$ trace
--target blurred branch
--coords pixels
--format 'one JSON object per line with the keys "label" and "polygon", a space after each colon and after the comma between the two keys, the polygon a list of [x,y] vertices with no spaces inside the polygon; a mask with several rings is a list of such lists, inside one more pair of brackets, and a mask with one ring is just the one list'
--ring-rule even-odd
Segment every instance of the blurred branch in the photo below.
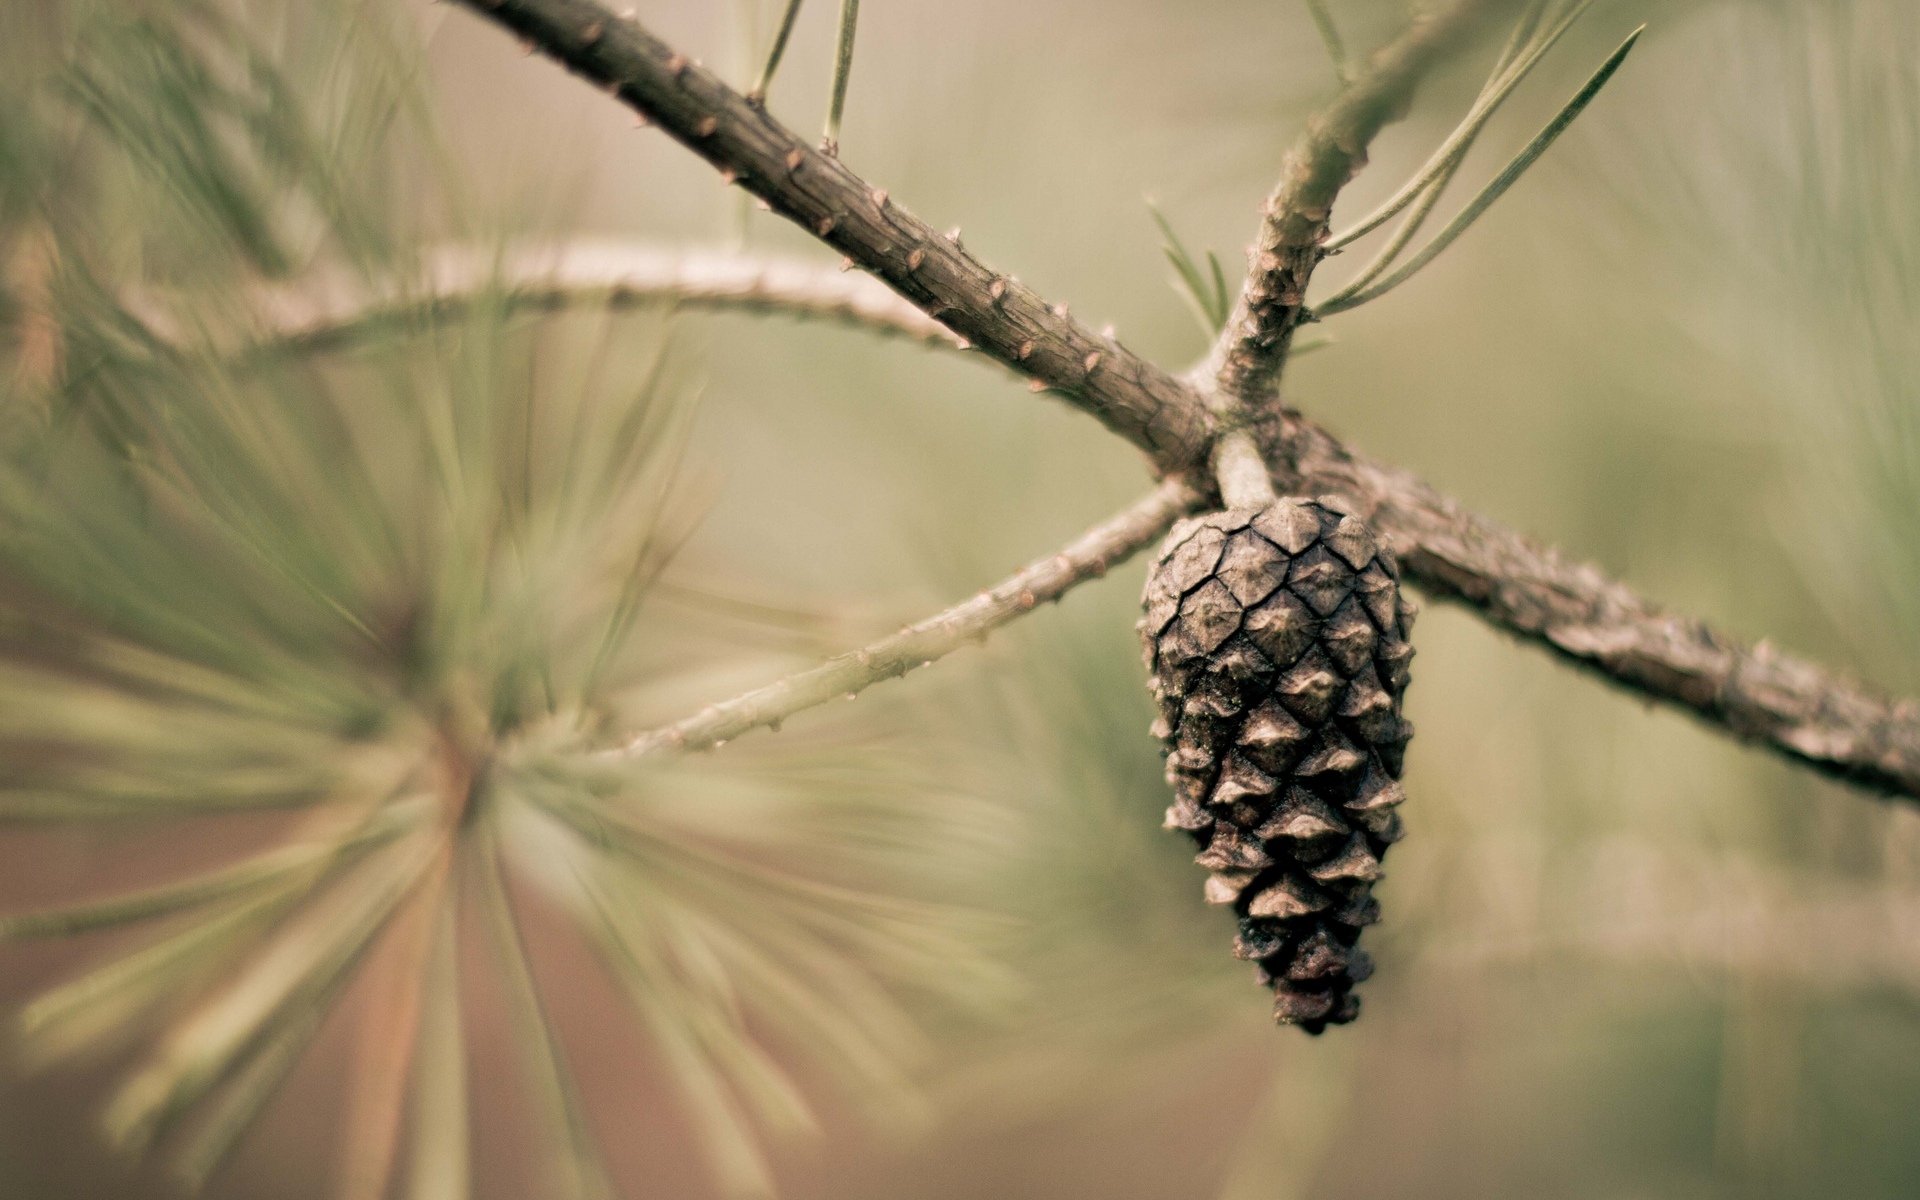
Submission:
{"label": "blurred branch", "polygon": [[1447,7],[1417,15],[1395,39],[1376,52],[1327,107],[1309,119],[1306,131],[1287,156],[1279,183],[1265,205],[1266,216],[1250,256],[1249,274],[1234,311],[1202,370],[1227,400],[1260,405],[1275,391],[1294,331],[1305,316],[1304,298],[1312,272],[1325,255],[1331,209],[1338,193],[1365,164],[1367,147],[1382,127],[1403,115],[1415,88],[1424,75],[1489,19],[1516,6],[1509,0],[1454,0]]}
{"label": "blurred branch", "polygon": [[[396,328],[453,317],[482,302],[538,313],[597,308],[615,310],[667,304],[690,309],[788,316],[803,320],[830,321],[931,346],[965,349],[963,340],[871,279],[795,258],[619,241],[583,240],[500,252],[453,246],[432,251],[406,280],[371,289],[344,276],[303,281],[263,290],[250,305],[263,325],[260,349],[306,353],[330,351]],[[130,305],[158,335],[171,336],[173,324],[152,297],[138,297]]]}
{"label": "blurred branch", "polygon": [[[1879,881],[1816,876],[1746,860],[1626,839],[1609,839],[1571,861],[1551,861],[1553,888],[1565,905],[1494,903],[1468,921],[1476,930],[1473,937],[1438,941],[1420,951],[1424,967],[1445,971],[1537,963],[1548,955],[1561,954],[1654,971],[1749,973],[1828,991],[1883,986],[1920,996],[1920,956],[1915,953],[1914,931],[1920,930],[1920,893]],[[1454,868],[1460,877],[1484,881],[1533,879],[1548,863],[1547,847],[1523,841],[1468,849]]]}
{"label": "blurred branch", "polygon": [[[1920,801],[1920,701],[1883,699],[1805,660],[1737,642],[1697,621],[1671,616],[1588,565],[1574,564],[1493,522],[1475,516],[1409,473],[1367,460],[1297,412],[1259,412],[1254,435],[1282,494],[1339,494],[1385,536],[1414,582],[1441,598],[1466,604],[1492,623],[1588,668],[1634,694],[1684,710],[1728,733],[1863,788]],[[1218,430],[1207,395],[1104,338],[1097,338],[1016,282],[993,272],[832,158],[821,155],[688,58],[590,0],[461,0],[616,95],[769,204],[875,274],[919,309],[1042,387],[1051,387],[1149,454],[1160,470],[1173,475],[1205,463]],[[1331,198],[1359,162],[1365,143],[1406,100],[1415,80],[1484,17],[1505,10],[1503,0],[1460,0],[1440,14],[1414,22],[1309,127],[1272,202],[1263,240],[1298,243],[1298,264],[1316,261]],[[1301,299],[1272,287],[1292,269],[1257,252],[1256,273],[1216,356],[1241,395],[1272,387]],[[755,705],[790,699],[791,680],[691,719],[681,737],[717,739],[760,722]],[[831,664],[806,677],[823,682],[842,667]],[[648,749],[664,730],[640,737],[634,749]]]}
{"label": "blurred branch", "polygon": [[[1646,27],[1636,29],[1526,147],[1449,222],[1419,253],[1378,283],[1372,282],[1393,260],[1385,255],[1357,279],[1313,309],[1313,316],[1324,317],[1365,304],[1400,285],[1431,263],[1466,231],[1528,170],[1596,96],[1622,64]],[[1396,238],[1388,250],[1396,252],[1406,244]],[[1448,176],[1436,180],[1435,197]],[[1416,217],[1424,216],[1424,211],[1416,210]]]}
{"label": "blurred branch", "polygon": [[1100,576],[1165,533],[1175,520],[1201,507],[1205,496],[1180,481],[1168,480],[1144,498],[1092,528],[1051,557],[1037,561],[988,590],[877,642],[766,686],[712,705],[681,721],[639,735],[619,752],[635,756],[665,749],[702,749],[716,746],[758,727],[777,727],[786,717],[922,667],[1049,601],[1056,601],[1075,585]]}

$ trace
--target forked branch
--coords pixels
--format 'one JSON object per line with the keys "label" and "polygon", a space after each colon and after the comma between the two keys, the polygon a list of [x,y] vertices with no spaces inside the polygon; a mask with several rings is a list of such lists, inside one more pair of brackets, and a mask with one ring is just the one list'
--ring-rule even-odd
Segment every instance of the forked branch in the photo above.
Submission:
{"label": "forked branch", "polygon": [[[1886,700],[1810,662],[1747,646],[1697,621],[1670,616],[1617,582],[1465,510],[1412,475],[1363,458],[1298,413],[1267,408],[1250,429],[1283,494],[1337,494],[1366,516],[1397,554],[1411,579],[1436,597],[1465,604],[1494,624],[1586,667],[1638,696],[1663,702],[1820,772],[1879,792],[1920,800],[1920,702]],[[874,274],[922,311],[1044,388],[1052,388],[1146,452],[1164,474],[1186,473],[1207,462],[1219,429],[1207,394],[1083,327],[905,211],[837,160],[820,154],[685,56],[590,0],[463,0],[619,97],[743,186]],[[1408,28],[1313,123],[1278,192],[1267,234],[1313,243],[1332,197],[1371,136],[1404,103],[1415,79],[1484,18],[1507,10],[1505,0],[1465,0]],[[1271,303],[1251,304],[1228,327],[1219,359],[1242,390],[1270,391],[1286,341],[1275,333],[1299,313],[1273,286],[1289,269],[1282,261],[1262,280]],[[680,736],[692,745],[718,740],[792,700],[779,694],[737,701],[689,720]],[[664,729],[639,740],[644,749],[671,735]],[[864,678],[843,663],[819,669]]]}
{"label": "forked branch", "polygon": [[1337,194],[1365,164],[1368,146],[1382,127],[1404,114],[1418,81],[1450,52],[1494,16],[1519,7],[1508,0],[1455,0],[1445,8],[1417,15],[1401,35],[1375,53],[1363,71],[1351,80],[1327,107],[1310,120],[1305,133],[1287,156],[1279,183],[1265,205],[1265,218],[1250,254],[1248,277],[1236,305],[1200,374],[1231,401],[1256,405],[1273,395],[1293,336],[1306,311],[1304,297],[1315,267],[1324,258],[1331,211]]}

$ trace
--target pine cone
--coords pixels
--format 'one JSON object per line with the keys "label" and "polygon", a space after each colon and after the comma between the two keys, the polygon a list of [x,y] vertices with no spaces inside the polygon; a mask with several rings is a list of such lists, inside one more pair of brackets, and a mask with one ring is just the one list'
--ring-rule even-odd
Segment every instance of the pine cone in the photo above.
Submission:
{"label": "pine cone", "polygon": [[1141,629],[1161,715],[1153,730],[1167,745],[1167,776],[1175,794],[1165,825],[1189,832],[1201,848],[1195,860],[1212,872],[1204,891],[1209,902],[1232,906],[1240,919],[1235,956],[1258,962],[1260,979],[1276,992],[1275,1019],[1316,1033],[1356,1017],[1360,1003],[1351,988],[1372,973],[1371,958],[1356,946],[1361,929],[1379,918],[1371,890],[1387,847],[1402,836],[1399,775],[1412,726],[1399,715],[1413,650],[1407,642],[1415,607],[1399,595],[1397,567],[1366,526],[1331,498],[1281,500],[1265,508],[1222,511],[1182,521],[1170,534],[1147,580]]}

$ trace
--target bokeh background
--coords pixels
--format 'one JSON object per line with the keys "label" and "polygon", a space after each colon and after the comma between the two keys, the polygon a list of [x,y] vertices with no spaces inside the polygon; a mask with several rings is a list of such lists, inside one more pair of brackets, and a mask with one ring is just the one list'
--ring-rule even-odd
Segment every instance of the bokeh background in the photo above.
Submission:
{"label": "bokeh background", "polygon": [[[1920,814],[1827,784],[1571,672],[1450,608],[1429,607],[1417,631],[1407,839],[1391,857],[1362,1020],[1317,1040],[1276,1029],[1180,841],[1158,829],[1165,799],[1132,625],[1143,567],[1138,561],[940,665],[681,768],[661,803],[701,808],[749,777],[793,804],[847,806],[833,836],[872,840],[878,875],[950,916],[965,964],[922,963],[883,1015],[916,1031],[885,1043],[901,1079],[836,1081],[832,1048],[775,1043],[814,1109],[813,1131],[755,1130],[783,1195],[1277,1200],[1284,1197],[1912,1197],[1920,1175]],[[1742,638],[1769,638],[1895,691],[1920,683],[1920,11],[1907,0],[1600,0],[1484,136],[1466,178],[1485,178],[1637,23],[1650,28],[1618,78],[1547,157],[1437,265],[1379,302],[1327,322],[1334,341],[1289,368],[1288,399],[1377,456]],[[964,358],[777,319],[593,313],[508,323],[497,336],[387,345],[380,361],[439,357],[505,391],[635,390],[665,345],[671,391],[689,398],[676,503],[690,533],[635,636],[649,685],[633,716],[661,720],[890,630],[1006,574],[1145,490],[1141,459],[1086,418]],[[842,155],[914,211],[1150,358],[1177,366],[1206,345],[1169,278],[1147,197],[1187,240],[1237,265],[1284,149],[1333,80],[1304,6],[1239,0],[1175,6],[1138,0],[869,1],[862,14]],[[230,12],[313,101],[316,122],[359,129],[349,64],[374,54],[407,116],[381,137],[329,147],[393,211],[395,239],[596,236],[828,255],[736,196],[669,140],[454,5],[248,2]],[[532,956],[586,1116],[622,1196],[722,1195],[711,1112],[688,1103],[671,1065],[556,908],[526,898]],[[21,910],[176,876],[259,845],[278,817],[13,821],[0,830],[0,910]],[[106,1149],[96,1119],[123,1056],[38,1072],[11,1051],[0,1077],[0,1196],[40,1199],[174,1195],[163,1167]],[[351,1122],[354,1032],[382,995],[350,987],[211,1194],[291,1200],[332,1195]],[[503,995],[472,932],[461,935],[476,1196],[557,1195]],[[775,17],[773,0],[641,0],[647,26],[743,84]],[[1341,202],[1350,216],[1389,194],[1447,132],[1479,85],[1488,48],[1437,76]],[[0,39],[12,106],[87,47],[88,4],[7,0]],[[0,947],[0,1000],[11,1009],[139,940],[138,932]],[[62,236],[166,239],[163,185],[104,167],[77,183],[95,217]],[[802,17],[770,107],[803,130],[825,109],[833,7],[819,0]],[[98,252],[119,284],[213,289],[218,271],[147,243]],[[1401,18],[1396,2],[1332,4],[1350,46],[1373,45]],[[23,152],[1,164],[43,201],[57,170]],[[29,353],[19,273],[9,279],[10,356]],[[280,274],[326,265],[336,242],[313,237]],[[29,240],[34,204],[6,210],[8,245]],[[56,148],[85,138],[78,119],[46,116]]]}

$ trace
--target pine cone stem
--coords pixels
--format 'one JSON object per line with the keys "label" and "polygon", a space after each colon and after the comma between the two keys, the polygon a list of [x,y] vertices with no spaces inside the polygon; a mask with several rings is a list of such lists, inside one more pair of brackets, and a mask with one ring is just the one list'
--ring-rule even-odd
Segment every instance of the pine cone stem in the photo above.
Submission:
{"label": "pine cone stem", "polygon": [[1224,502],[1228,508],[1263,508],[1279,499],[1272,482],[1270,469],[1250,433],[1245,430],[1234,430],[1219,439],[1212,456],[1212,467]]}

